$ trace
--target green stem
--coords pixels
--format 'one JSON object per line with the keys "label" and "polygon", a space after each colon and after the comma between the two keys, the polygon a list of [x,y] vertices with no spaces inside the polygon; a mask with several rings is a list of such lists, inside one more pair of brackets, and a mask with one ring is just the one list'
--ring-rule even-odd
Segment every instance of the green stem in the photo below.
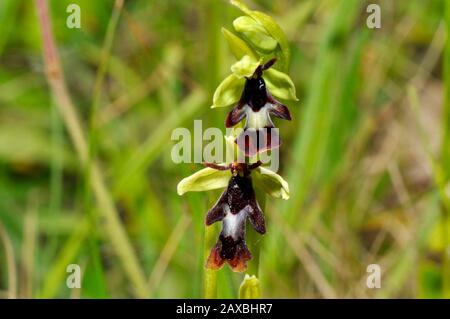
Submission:
{"label": "green stem", "polygon": [[[259,278],[260,255],[261,247],[261,242],[262,238],[260,234],[259,234],[251,227],[247,227],[247,241],[250,247],[252,253],[253,259],[249,262],[247,271],[246,273],[251,276],[253,275]],[[262,192],[256,189],[256,196],[261,208],[265,213],[266,205],[266,195]],[[258,291],[258,296],[261,296],[261,291]],[[257,289],[261,290],[259,284]]]}
{"label": "green stem", "polygon": [[[47,1],[43,0],[35,0],[41,32],[42,47],[46,71],[46,76],[52,93],[80,160],[82,165],[86,165],[88,160],[88,145],[77,108],[73,103],[70,95],[67,89],[61,64],[51,25]],[[105,228],[110,237],[111,243],[121,262],[124,270],[134,289],[136,297],[144,298],[148,297],[150,293],[146,283],[144,273],[140,265],[136,254],[124,228],[120,220],[118,211],[114,205],[114,202],[106,186],[106,182],[98,164],[92,158],[91,169],[91,187],[96,198],[97,204],[100,212],[105,221]]]}
{"label": "green stem", "polygon": [[[204,299],[212,299],[217,298],[217,271],[204,267],[203,283],[204,295]],[[211,248],[215,244],[216,236],[215,225],[205,226],[204,255],[205,256],[204,261],[208,256]]]}
{"label": "green stem", "polygon": [[249,275],[254,275],[258,277],[259,275],[260,252],[260,245],[261,235],[259,234],[254,230],[250,227],[248,227],[247,230],[247,241],[250,247],[250,250],[252,254],[252,259],[248,264],[247,271],[245,272]]}

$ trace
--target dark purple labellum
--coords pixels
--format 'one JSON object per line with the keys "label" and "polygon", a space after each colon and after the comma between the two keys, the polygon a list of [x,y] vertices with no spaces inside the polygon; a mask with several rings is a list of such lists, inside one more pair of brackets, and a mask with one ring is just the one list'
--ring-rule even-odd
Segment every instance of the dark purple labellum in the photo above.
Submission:
{"label": "dark purple labellum", "polygon": [[239,135],[235,141],[239,148],[244,151],[246,156],[253,156],[259,153],[278,148],[281,144],[280,138],[278,132],[278,128],[272,127],[266,127],[257,130],[252,128],[249,128],[245,130]]}
{"label": "dark purple labellum", "polygon": [[[210,225],[218,221],[222,221],[222,231],[216,244],[212,249],[206,265],[208,268],[217,269],[221,268],[226,261],[231,266],[232,270],[240,272],[245,271],[247,262],[252,256],[246,245],[245,238],[245,234],[246,220],[248,219],[255,230],[263,235],[266,231],[264,216],[257,202],[250,175],[250,169],[255,168],[256,165],[250,166],[243,164],[236,165],[232,164],[231,168],[233,175],[230,180],[227,188],[223,193],[215,205],[211,208],[206,217],[206,225]],[[214,167],[211,164],[207,166]]]}
{"label": "dark purple labellum", "polygon": [[[252,130],[256,133],[247,135],[248,142],[243,141],[239,136],[236,141],[240,149],[245,152],[246,156],[252,156],[259,152],[266,151],[278,147],[281,143],[278,134],[274,137],[275,131],[271,130],[274,126],[270,116],[272,115],[279,118],[287,120],[291,120],[291,116],[287,107],[273,97],[268,90],[262,76],[264,71],[271,67],[275,63],[276,59],[272,59],[265,64],[259,66],[255,71],[252,77],[246,79],[245,86],[240,99],[236,106],[229,112],[225,121],[225,126],[229,128],[234,126],[246,118],[246,122],[243,134],[248,130]],[[266,129],[262,138],[258,132],[263,129]]]}

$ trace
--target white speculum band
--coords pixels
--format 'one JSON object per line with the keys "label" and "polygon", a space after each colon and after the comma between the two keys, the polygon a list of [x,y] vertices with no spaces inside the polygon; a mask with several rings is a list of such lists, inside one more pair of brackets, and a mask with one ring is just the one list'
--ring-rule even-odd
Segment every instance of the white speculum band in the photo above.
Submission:
{"label": "white speculum band", "polygon": [[243,236],[244,227],[247,214],[246,208],[243,209],[236,214],[231,213],[229,206],[225,203],[224,208],[225,216],[223,220],[222,219],[223,225],[222,233],[225,237],[230,236],[236,241],[239,238]]}
{"label": "white speculum band", "polygon": [[267,127],[273,127],[273,123],[270,117],[269,110],[274,106],[270,103],[266,103],[260,110],[256,112],[252,110],[252,108],[247,104],[245,104],[244,108],[246,115],[246,123],[245,128],[259,129]]}

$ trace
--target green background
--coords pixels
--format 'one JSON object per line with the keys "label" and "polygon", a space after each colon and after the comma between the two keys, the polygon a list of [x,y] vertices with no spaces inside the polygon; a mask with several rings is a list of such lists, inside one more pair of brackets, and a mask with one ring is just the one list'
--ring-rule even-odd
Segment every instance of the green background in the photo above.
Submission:
{"label": "green background", "polygon": [[[203,127],[222,127],[228,108],[210,110],[214,89],[228,73],[234,60],[221,33],[221,26],[232,30],[232,20],[242,14],[226,1],[128,0],[120,12],[112,17],[114,1],[49,0],[54,32],[69,93],[94,155],[82,166],[46,80],[39,27],[34,1],[0,0],[0,297],[67,298],[151,297],[158,298],[198,298],[203,296],[204,255],[211,247],[204,244],[204,215],[221,191],[176,195],[177,182],[202,167],[198,164],[174,164],[170,158],[172,130],[177,127],[193,128],[193,119],[203,119]],[[287,102],[294,120],[290,122],[275,120],[283,140],[280,173],[290,184],[291,197],[288,201],[268,199],[264,209],[269,231],[262,237],[253,235],[249,246],[261,248],[259,275],[264,298],[397,297],[411,298],[450,297],[449,243],[450,105],[446,91],[450,91],[450,55],[445,38],[450,20],[449,7],[439,0],[380,1],[382,28],[369,30],[366,25],[368,1],[344,0],[254,0],[245,3],[274,17],[286,34],[292,50],[289,74],[296,85],[299,102]],[[218,297],[237,297],[243,274],[235,274],[226,266],[218,274]],[[66,267],[72,263],[82,266],[82,289],[68,289]],[[66,28],[66,6],[76,2],[81,7],[81,29]],[[377,263],[382,269],[381,289],[366,288],[367,265]],[[99,200],[98,189],[92,187],[91,178],[103,180],[106,199]]]}

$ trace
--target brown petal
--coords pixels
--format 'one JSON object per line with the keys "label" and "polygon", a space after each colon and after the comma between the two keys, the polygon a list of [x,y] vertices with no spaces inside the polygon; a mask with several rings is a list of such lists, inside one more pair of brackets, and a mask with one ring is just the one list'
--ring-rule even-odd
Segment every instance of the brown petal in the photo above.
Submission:
{"label": "brown petal", "polygon": [[220,269],[223,265],[225,261],[225,259],[221,257],[220,252],[220,250],[219,241],[211,250],[210,254],[208,258],[205,267],[211,269],[216,270]]}
{"label": "brown petal", "polygon": [[244,152],[246,156],[252,156],[278,147],[282,144],[276,128],[267,127],[260,129],[256,130],[252,129],[248,129],[241,133],[235,141],[238,146],[240,150]]}
{"label": "brown petal", "polygon": [[242,272],[246,271],[247,267],[247,261],[251,260],[252,256],[246,245],[245,241],[241,241],[243,242],[238,243],[236,248],[236,252],[234,258],[230,260],[226,260],[234,272]]}
{"label": "brown petal", "polygon": [[251,202],[246,208],[247,213],[249,219],[252,226],[258,233],[263,234],[266,232],[265,221],[263,213],[260,208],[258,203],[257,202],[255,197]]}
{"label": "brown petal", "polygon": [[238,272],[242,272],[246,270],[247,266],[247,261],[251,260],[252,256],[246,245],[245,241],[240,238],[236,241],[230,236],[225,237],[221,234],[216,244],[212,249],[206,263],[207,268],[216,270],[221,268],[226,261],[229,264],[233,271]]}
{"label": "brown petal", "polygon": [[288,108],[284,105],[271,96],[268,99],[271,104],[271,106],[268,111],[272,115],[279,118],[287,120],[291,120],[291,116]]}
{"label": "brown petal", "polygon": [[234,126],[240,122],[245,116],[245,111],[244,104],[243,102],[239,102],[228,114],[225,121],[225,127],[229,128]]}
{"label": "brown petal", "polygon": [[227,200],[227,188],[222,194],[218,201],[215,204],[208,212],[206,216],[205,223],[208,226],[218,221],[220,221],[224,218],[226,213],[225,211],[225,207]]}

